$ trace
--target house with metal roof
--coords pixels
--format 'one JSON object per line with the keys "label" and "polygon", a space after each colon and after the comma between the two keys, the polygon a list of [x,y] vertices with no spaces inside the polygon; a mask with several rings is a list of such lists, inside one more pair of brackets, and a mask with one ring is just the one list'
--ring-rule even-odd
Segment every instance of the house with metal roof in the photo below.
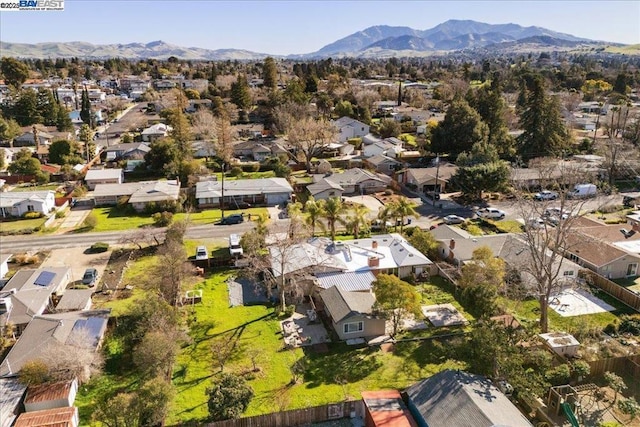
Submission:
{"label": "house with metal roof", "polygon": [[118,168],[114,169],[92,169],[88,170],[86,174],[84,179],[87,186],[90,190],[95,190],[96,186],[100,184],[122,184],[124,181],[124,174],[122,169]]}
{"label": "house with metal roof", "polygon": [[[252,205],[271,206],[275,206],[290,201],[293,189],[289,183],[285,178],[265,178],[259,179],[226,180],[224,184],[224,205],[233,208],[241,203],[248,203]],[[196,197],[199,207],[219,207],[222,196],[222,181],[201,181],[196,184]]]}
{"label": "house with metal roof", "polygon": [[420,427],[490,427],[499,426],[522,427],[532,427],[531,423],[503,393],[485,377],[462,371],[445,370],[415,384],[405,390],[409,409]]}
{"label": "house with metal roof", "polygon": [[41,358],[54,345],[82,345],[95,351],[101,346],[111,309],[102,310],[69,312],[35,316],[27,326],[20,337],[0,364],[0,377],[11,377],[17,375],[26,362]]}
{"label": "house with metal roof", "polygon": [[19,414],[23,397],[26,391],[27,387],[19,382],[17,378],[0,378],[0,427],[11,427]]}
{"label": "house with metal roof", "polygon": [[55,207],[55,193],[52,191],[27,191],[23,192],[4,192],[0,193],[0,214],[3,218],[10,217],[19,217],[28,212],[38,212],[45,215],[52,211]]}
{"label": "house with metal roof", "polygon": [[339,287],[334,286],[320,292],[320,297],[323,302],[325,311],[331,320],[334,329],[341,340],[346,340],[362,338],[375,337],[385,335],[385,318],[374,316],[373,309],[376,300],[374,294],[367,292],[352,292],[346,291]]}
{"label": "house with metal roof", "polygon": [[26,412],[40,411],[58,408],[72,407],[75,401],[78,389],[78,383],[76,379],[67,381],[63,381],[52,383],[47,383],[29,386],[27,392],[24,402]]}
{"label": "house with metal roof", "polygon": [[71,278],[71,269],[66,267],[49,268],[19,270],[6,284],[0,292],[0,330],[10,323],[15,326],[17,335],[21,334],[33,317],[44,313],[53,308],[53,295],[62,295]]}

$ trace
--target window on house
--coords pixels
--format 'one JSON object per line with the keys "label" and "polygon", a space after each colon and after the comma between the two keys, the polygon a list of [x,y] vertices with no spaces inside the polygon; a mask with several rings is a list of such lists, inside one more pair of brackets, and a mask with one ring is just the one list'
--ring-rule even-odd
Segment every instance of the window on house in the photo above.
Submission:
{"label": "window on house", "polygon": [[566,276],[572,276],[574,275],[574,271],[570,270],[572,271],[564,271],[563,275]]}
{"label": "window on house", "polygon": [[350,323],[345,323],[344,326],[344,332],[345,334],[358,332],[363,331],[363,322],[354,322]]}
{"label": "window on house", "polygon": [[393,170],[394,169],[394,165],[393,164],[389,164],[388,167],[389,170]]}
{"label": "window on house", "polygon": [[329,196],[335,196],[335,192],[334,191],[330,191],[332,192],[329,192]]}
{"label": "window on house", "polygon": [[32,212],[35,210],[33,205],[27,205],[27,211]]}

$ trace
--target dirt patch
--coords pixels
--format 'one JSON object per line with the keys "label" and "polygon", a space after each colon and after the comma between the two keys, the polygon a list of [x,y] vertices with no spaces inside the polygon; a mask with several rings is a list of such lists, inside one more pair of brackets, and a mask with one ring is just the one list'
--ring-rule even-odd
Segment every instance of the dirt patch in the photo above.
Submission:
{"label": "dirt patch", "polygon": [[50,255],[50,251],[43,251],[41,252],[22,252],[13,254],[12,258],[8,261],[8,268],[9,270],[6,278],[12,277],[18,270],[25,269],[38,269],[42,264]]}
{"label": "dirt patch", "polygon": [[390,343],[385,343],[387,344],[382,344],[381,343],[380,348],[383,353],[393,353],[395,347],[394,344]]}

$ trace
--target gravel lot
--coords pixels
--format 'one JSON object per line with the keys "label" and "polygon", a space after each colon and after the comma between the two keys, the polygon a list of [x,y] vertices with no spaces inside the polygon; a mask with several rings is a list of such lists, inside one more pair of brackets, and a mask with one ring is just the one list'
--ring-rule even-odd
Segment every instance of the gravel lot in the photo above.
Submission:
{"label": "gravel lot", "polygon": [[70,267],[72,271],[71,278],[73,282],[81,280],[85,270],[90,267],[98,269],[100,279],[103,275],[112,251],[96,254],[85,254],[86,247],[75,247],[77,248],[59,249],[51,250],[49,257],[42,263],[42,267]]}

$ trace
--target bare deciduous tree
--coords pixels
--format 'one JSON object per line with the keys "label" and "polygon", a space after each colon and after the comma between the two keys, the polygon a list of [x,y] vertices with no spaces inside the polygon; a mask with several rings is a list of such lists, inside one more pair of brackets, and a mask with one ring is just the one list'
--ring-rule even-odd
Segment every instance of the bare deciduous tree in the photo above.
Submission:
{"label": "bare deciduous tree", "polygon": [[164,239],[165,231],[154,227],[142,227],[126,234],[122,236],[118,243],[126,245],[130,244],[135,245],[140,250],[142,250],[144,246],[151,246],[153,245],[158,246]]}
{"label": "bare deciduous tree", "polygon": [[86,382],[94,375],[100,372],[104,361],[101,352],[95,350],[95,339],[87,329],[82,328],[72,331],[65,343],[60,342],[56,342],[50,345],[41,357],[42,361],[48,366],[49,370],[48,376],[53,381],[63,381],[77,378],[80,383]]}
{"label": "bare deciduous tree", "polygon": [[289,143],[301,158],[305,161],[307,172],[311,173],[311,162],[312,158],[319,156],[328,146],[332,142],[336,139],[337,131],[335,127],[329,122],[325,120],[317,120],[307,117],[294,122],[288,130],[287,137]]}

